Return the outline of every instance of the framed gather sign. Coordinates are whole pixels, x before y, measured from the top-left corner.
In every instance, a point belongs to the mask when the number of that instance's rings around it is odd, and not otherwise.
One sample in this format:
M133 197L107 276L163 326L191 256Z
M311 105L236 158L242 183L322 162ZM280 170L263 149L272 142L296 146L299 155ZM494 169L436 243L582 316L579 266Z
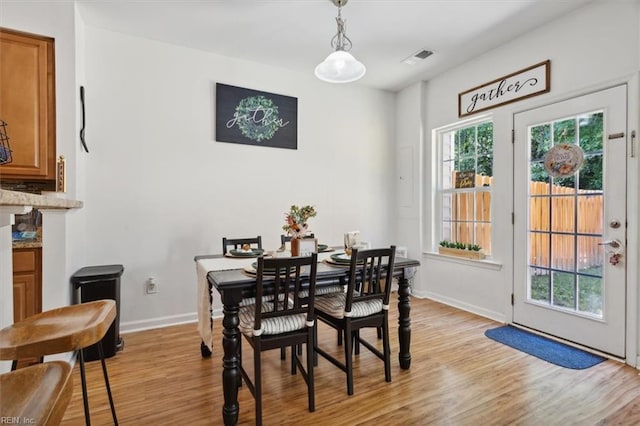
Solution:
M297 98L217 83L216 88L216 140L222 142L292 149L297 149Z
M458 95L458 115L461 117L469 115L527 98L539 95L550 91L550 59L542 62L463 92Z

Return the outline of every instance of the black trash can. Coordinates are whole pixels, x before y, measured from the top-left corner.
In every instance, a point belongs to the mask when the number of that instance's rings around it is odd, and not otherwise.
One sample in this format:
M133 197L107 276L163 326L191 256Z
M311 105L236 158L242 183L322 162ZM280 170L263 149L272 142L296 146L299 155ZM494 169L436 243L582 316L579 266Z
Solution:
M71 276L70 280L74 288L74 303L82 303L106 299L110 299L115 300L117 313L114 321L107 332L102 341L104 356L106 358L114 356L117 351L123 348L124 343L119 334L120 302L120 279L123 273L124 269L123 265L103 265L101 266L93 266L81 268ZM95 344L87 348L83 349L83 353L85 361L91 361L100 359L97 344Z

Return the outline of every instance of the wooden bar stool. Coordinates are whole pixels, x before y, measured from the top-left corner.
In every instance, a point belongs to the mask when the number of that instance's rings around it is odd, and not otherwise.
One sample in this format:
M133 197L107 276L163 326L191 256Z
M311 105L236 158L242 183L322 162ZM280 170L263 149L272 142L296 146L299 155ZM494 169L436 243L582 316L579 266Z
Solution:
M37 425L59 425L63 417L73 392L73 381L71 375L71 367L67 362L59 361L54 361L23 368L0 375L0 415L1 423L14 423L18 424L27 423Z
M108 377L101 340L105 335L116 316L116 302L112 300L97 301L67 306L54 309L31 316L0 330L0 360L13 360L12 370L17 366L17 360L30 357L41 358L46 355L61 353L78 350L86 424L90 426L90 420L84 363L83 349L97 343L114 424L118 424L111 392Z

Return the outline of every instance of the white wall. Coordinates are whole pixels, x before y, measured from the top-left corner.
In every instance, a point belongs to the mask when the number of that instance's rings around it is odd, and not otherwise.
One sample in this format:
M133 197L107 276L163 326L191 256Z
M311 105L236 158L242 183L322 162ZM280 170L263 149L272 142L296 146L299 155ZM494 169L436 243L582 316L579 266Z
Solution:
M196 309L196 285L194 256L221 252L221 237L262 236L266 250L278 248L285 214L291 204L315 204L319 215L309 223L321 243L341 244L343 232L359 228L365 239L376 245L395 242L393 195L395 101L392 93L349 85L331 85L314 79L312 72L301 74L94 28L85 27L85 63L88 128L87 135L90 152L86 157L87 194L85 198L87 249L87 264L124 264L125 270L122 280L122 329L140 328L157 323L192 319ZM288 150L215 142L215 82L298 97L298 150ZM148 276L157 278L159 294L146 295L143 288Z
M414 284L416 294L430 297L502 321L510 321L511 309L509 301L513 277L511 209L512 203L512 151L510 134L514 112L606 86L612 81L629 81L640 69L640 52L638 34L640 1L624 1L620 2L595 2L567 16L554 21L435 78L427 82L423 107L417 100L413 105L399 104L400 112L397 127L415 126L414 118L404 119L405 113L422 107L425 136L424 177L422 185L424 195L425 227L423 250L422 280ZM457 122L457 95L462 91L547 59L551 59L551 93L491 110L494 123L494 167L495 185L493 189L493 261L499 264L485 267L472 266L469 262L451 262L430 253L435 250L436 237L431 232L432 188L434 184L432 173L432 129ZM636 259L629 264L631 294L637 294L638 265ZM414 221L400 216L398 222L399 235L407 235L409 230L415 227ZM637 191L633 191L636 180L631 182L631 202L636 208L628 218L637 223ZM632 224L630 230L635 246L630 248L637 258L638 230L637 224ZM637 127L638 113L637 102L631 102L630 124ZM636 176L638 165L636 160L630 164L630 176ZM414 87L401 91L401 97L414 92ZM416 149L420 141L417 137L410 142ZM629 344L637 339L633 335ZM420 238L416 234L414 244ZM630 95L637 96L637 90Z

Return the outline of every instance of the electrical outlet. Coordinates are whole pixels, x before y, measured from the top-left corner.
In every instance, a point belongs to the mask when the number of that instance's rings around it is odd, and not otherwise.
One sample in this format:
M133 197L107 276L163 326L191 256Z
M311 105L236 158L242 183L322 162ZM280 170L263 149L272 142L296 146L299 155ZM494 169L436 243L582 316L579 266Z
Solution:
M151 277L147 279L146 286L146 293L148 294L152 294L157 293L158 290L157 285L155 278Z

